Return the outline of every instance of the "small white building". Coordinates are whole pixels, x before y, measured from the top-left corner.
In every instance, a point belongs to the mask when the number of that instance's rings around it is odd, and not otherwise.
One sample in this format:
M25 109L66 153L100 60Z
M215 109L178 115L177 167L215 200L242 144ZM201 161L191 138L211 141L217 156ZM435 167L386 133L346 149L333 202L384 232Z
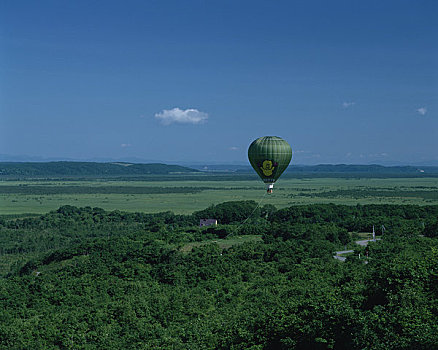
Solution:
M215 227L217 224L217 219L200 219L200 223L199 226L201 227L214 225Z

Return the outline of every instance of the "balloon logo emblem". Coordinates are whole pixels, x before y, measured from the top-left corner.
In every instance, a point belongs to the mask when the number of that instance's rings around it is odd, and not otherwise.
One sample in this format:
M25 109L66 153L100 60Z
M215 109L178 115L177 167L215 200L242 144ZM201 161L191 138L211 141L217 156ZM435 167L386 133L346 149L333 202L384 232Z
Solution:
M265 176L272 176L274 169L275 171L276 164L273 164L273 162L269 160L265 160L262 164L261 170Z

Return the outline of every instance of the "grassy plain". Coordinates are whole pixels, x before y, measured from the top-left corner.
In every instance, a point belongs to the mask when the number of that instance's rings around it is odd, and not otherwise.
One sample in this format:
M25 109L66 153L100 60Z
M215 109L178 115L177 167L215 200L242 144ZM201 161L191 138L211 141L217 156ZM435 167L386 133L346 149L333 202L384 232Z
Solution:
M273 195L265 195L265 186L261 181L236 178L228 181L215 180L213 175L210 181L177 180L169 181L113 181L103 180L81 181L0 181L0 215L25 214L41 214L65 205L100 207L107 210L135 211L152 213L170 210L178 214L187 214L225 201L246 200L263 200L262 204L272 204L279 208L294 205L316 203L329 203L353 205L360 204L416 204L421 205L438 204L438 178L302 178L296 179L292 178L280 179L275 186Z

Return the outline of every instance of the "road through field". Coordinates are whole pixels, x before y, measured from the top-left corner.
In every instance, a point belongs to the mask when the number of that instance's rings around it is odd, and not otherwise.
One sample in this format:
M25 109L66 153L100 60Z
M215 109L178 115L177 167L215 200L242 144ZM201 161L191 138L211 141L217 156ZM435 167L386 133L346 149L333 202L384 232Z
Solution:
M345 261L346 259L346 257L342 255L353 253L355 251L353 250L344 250L342 251L336 251L334 257L334 258L339 260L341 261ZM361 246L367 246L370 241L375 241L372 239L367 239L365 240L361 240L355 241L355 243ZM378 240L382 240L379 238L377 238L376 241Z

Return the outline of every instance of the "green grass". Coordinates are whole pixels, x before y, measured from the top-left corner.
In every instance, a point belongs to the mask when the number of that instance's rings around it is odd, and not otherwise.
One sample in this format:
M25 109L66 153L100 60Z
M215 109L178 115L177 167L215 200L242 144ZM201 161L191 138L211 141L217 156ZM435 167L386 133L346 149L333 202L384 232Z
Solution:
M234 236L224 239L215 239L206 241L198 242L194 242L188 243L181 247L181 252L189 252L195 247L203 246L204 245L214 243L218 244L221 249L228 249L235 245L242 244L246 242L253 242L262 241L262 235L244 235L242 236Z
M254 200L258 202L263 197L263 204L272 204L279 208L302 204L321 203L329 203L353 205L359 204L416 204L421 205L438 204L438 178L429 178L326 178L280 179L274 187L274 194L264 196L266 186L259 180L209 181L110 181L106 180L80 181L0 181L0 215L32 213L44 213L66 205L99 207L108 210L151 212L172 211L178 214L187 214L221 202L239 200ZM189 188L198 188L200 192L192 193ZM76 192L74 188L86 187ZM182 187L189 190L181 191Z

